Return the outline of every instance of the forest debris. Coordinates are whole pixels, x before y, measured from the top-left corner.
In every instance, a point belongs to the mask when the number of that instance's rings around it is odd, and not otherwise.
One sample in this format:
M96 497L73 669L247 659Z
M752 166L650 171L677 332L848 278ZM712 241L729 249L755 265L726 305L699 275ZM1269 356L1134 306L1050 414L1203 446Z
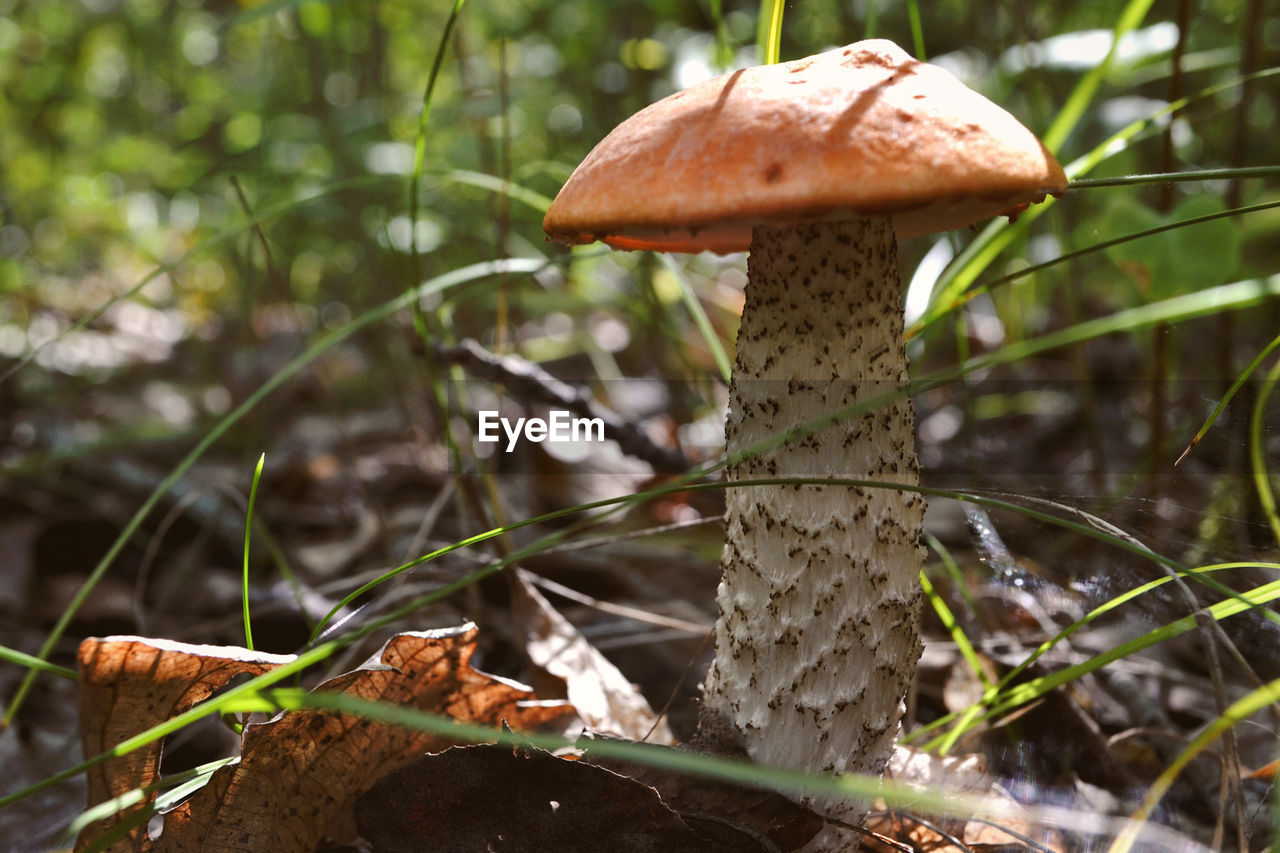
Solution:
M108 849L113 852L241 849L310 853L325 839L343 841L354 834L353 802L380 776L428 750L442 750L454 744L450 739L346 714L307 710L282 713L268 723L246 726L239 760L220 769L190 800L166 814L163 834L154 843L139 828ZM257 675L291 659L257 654L242 649L196 646L130 637L86 640L81 649L82 723L86 754L96 754L207 697L236 674ZM324 682L315 690L406 706L468 722L529 728L561 718L571 709L565 704L529 703L534 695L524 687L480 673L469 666L478 631L473 624L439 631L398 633L360 668ZM156 781L160 748L156 745L105 763L102 778L91 780L90 802ZM120 822L118 814L81 835L79 847Z
M507 853L623 851L627 853L728 853L736 851L766 850L748 834L737 833L730 839L705 837L694 831L650 786L592 764L562 759L539 749L471 745L423 757L383 777L356 804L359 833L372 844L374 853L416 853L424 848L423 839L431 839L431 849Z
M1060 833L1034 825L1025 809L987 772L986 760L981 754L938 757L899 743L891 757L887 774L897 781L922 790L963 794L985 798L993 807L982 811L1002 815L998 822L963 815L955 816L917 815L901 809L888 810L883 802L879 802L867 822L867 828L888 838L907 843L912 849L937 853L959 853L965 849L1002 849L1007 845L1026 850L1025 838L1030 838L1047 850L1065 850ZM873 851L890 850L889 846L877 841L864 843L864 849Z
M518 632L522 634L521 647L532 665L564 683L568 699L589 729L638 741L669 744L673 739L664 719L657 717L636 687L563 616L550 603L532 583L530 573L518 568L512 576L512 615Z
M80 644L78 658L80 680L79 699L81 740L86 758L101 754L119 743L185 711L214 694L236 676L257 676L291 660L292 656L266 655L239 648L184 644L160 639L118 636L103 639L89 638ZM158 780L162 745L157 741L94 766L87 771L88 805L92 806ZM92 823L79 834L77 850L108 830L127 821L131 815L147 807L154 794L146 801L120 810L110 819ZM113 851L143 850L145 826L137 826L109 849Z
M823 825L822 818L808 808L774 791L707 778L591 753L588 740L583 761L623 774L657 790L663 800L689 823L697 828L719 826L767 839L774 848L784 851L798 850L819 832ZM745 752L732 746L723 739L708 740L700 728L700 736L687 745L691 750L704 751L721 758L749 760Z

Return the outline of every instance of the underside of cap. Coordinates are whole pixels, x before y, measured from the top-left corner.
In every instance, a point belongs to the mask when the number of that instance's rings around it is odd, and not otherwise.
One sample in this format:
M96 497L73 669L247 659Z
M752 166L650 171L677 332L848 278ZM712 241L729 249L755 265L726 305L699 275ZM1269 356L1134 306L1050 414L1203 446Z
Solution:
M875 215L892 215L897 236L905 237L958 228L997 214L1015 215L1029 204L1066 190L1067 182L1061 166L1032 133L1001 108L965 86L943 69L913 59L890 41L870 40L791 62L731 72L669 96L627 119L597 145L566 182L543 221L551 238L571 245L601 240L618 248L687 252L747 250L754 225Z

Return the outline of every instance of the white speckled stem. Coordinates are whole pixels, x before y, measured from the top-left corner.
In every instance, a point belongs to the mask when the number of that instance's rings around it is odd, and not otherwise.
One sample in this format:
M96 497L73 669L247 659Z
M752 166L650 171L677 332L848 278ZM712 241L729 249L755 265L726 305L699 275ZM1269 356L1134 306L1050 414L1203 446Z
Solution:
M898 491L831 486L729 488L714 662L704 687L706 704L736 724L754 761L818 772L881 772L896 740L905 695L921 650L918 633L923 497ZM732 453L826 414L890 391L908 379L894 233L888 217L755 229L726 430L727 450ZM913 412L909 398L903 397L730 468L729 480L795 476L840 477L918 483Z

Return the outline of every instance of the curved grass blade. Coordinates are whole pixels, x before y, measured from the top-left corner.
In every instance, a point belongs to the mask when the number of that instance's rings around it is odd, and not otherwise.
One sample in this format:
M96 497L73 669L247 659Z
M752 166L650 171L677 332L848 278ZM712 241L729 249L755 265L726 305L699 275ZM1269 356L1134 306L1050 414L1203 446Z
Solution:
M1081 662L1006 689L1007 683L1066 635L1103 614L1171 579L1162 578L1125 593L1097 608L1081 620L1037 648L1031 657L1001 679L999 691L983 698L978 705L988 708L978 716L966 715L965 722L969 725L994 718L1037 699L1049 692L1120 659L1196 629L1199 625L1194 614L1180 618ZM1259 608L1280 598L1280 581L1273 581L1218 602L1208 608L1209 616L1218 621L1254 608ZM960 737L955 731L924 744L925 749L940 748ZM1211 569L1217 570L1231 566L1217 566L1191 571L1183 570L1180 574L1185 577L1195 577ZM1255 567L1262 564L1249 563L1231 565ZM943 721L935 721L931 726L936 726Z
M1178 466L1189 454L1208 432L1229 403L1247 380L1266 358L1272 352L1280 345L1280 334L1257 355L1246 369L1237 377L1183 452L1174 463L1174 467Z
M945 600L936 590L923 569L920 574L922 589L943 626L956 644L960 653L979 681L988 688L993 686L983 668L973 645L959 624ZM949 564L948 571L954 568L958 571L953 558L942 543L931 534L926 533L925 538L928 545L944 562Z
M659 253L659 259L679 284L681 297L712 356L723 379L727 383L731 380L732 367L728 357L702 305L683 271L668 252Z
M445 180L472 185L507 197L514 201L524 204L537 212L545 214L551 203L551 199L533 190L512 181L485 173L460 169L451 169L439 171L430 170L424 174L437 175Z
M1155 0L1131 0L1121 12L1111 34L1111 43L1107 53L1100 63L1086 73L1076 86L1041 139L1050 151L1057 152L1077 125L1110 71L1115 54L1123 36L1139 26Z
M1148 820L1158 804L1181 772L1192 760L1229 729L1269 705L1280 702L1280 678L1252 691L1228 707L1224 713L1207 725L1159 776L1148 791L1138 809L1134 812L1125 828L1110 848L1110 853L1127 853L1131 850L1144 823Z
M38 671L48 672L68 679L73 681L78 680L78 675L75 670L60 666L38 657L4 646L0 646L0 660L23 667Z
M432 99L442 65L449 39L466 0L454 0L453 6L442 30L422 98L422 106L414 148L414 158L409 187L409 219L412 237L410 243L414 274L420 277L419 254L416 225L418 210L418 190L424 166L426 139L430 116Z
M1280 377L1280 362L1276 362L1268 373L1261 387L1250 418L1249 429L1250 461L1260 504L1268 520L1277 542L1280 543L1280 517L1277 513L1276 501L1265 459L1265 446L1262 431L1262 423L1267 404Z
M712 59L715 66L722 70L730 67L733 59L733 52L723 14L723 0L710 0L711 19L715 35L715 42Z
M909 336L915 336L939 317L953 309L961 296L979 275L1018 236L1025 232L1030 224L1052 206L1054 199L1050 197L1022 213L1014 224L1000 219L989 223L980 233L948 266L936 284L930 309L908 329ZM1152 4L1154 0L1130 0L1121 13L1113 30L1110 48L1101 62L1082 77L1041 139L1050 151L1057 152L1078 123L1111 68L1111 62L1122 36L1139 25ZM1110 139L1094 151L1110 153ZM1080 172L1067 167L1067 176L1073 177Z
M209 714L275 710L274 706L259 699L258 692L327 659L334 652L400 620L422 606L441 599L490 574L560 542L570 534L564 528L458 580L407 603L342 636L304 650L294 660L223 693L98 755L19 791L0 797L0 809L67 779L111 757L129 752L173 733ZM869 488L884 488L973 502L989 508L1009 510L1110 544L1114 547L1182 569L1175 561L1081 523L996 498L927 487L909 487L899 483L837 478L779 478L736 482L690 483L680 479L665 486L624 496L605 499L555 511L480 534L414 561L413 566L485 538L491 538L521 527L609 507L626 507L678 492L759 486L816 484Z
M260 455L254 471L247 508L243 546L242 585L242 596L243 618L246 648L250 650L254 649L251 626L249 584L249 563L252 523L258 488L265 461L265 452Z

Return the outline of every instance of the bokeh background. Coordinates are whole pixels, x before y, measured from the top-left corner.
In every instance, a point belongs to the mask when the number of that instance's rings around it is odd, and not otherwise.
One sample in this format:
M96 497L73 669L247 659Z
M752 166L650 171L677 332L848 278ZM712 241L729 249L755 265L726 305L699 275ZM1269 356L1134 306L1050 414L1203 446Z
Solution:
M295 652L332 602L383 570L492 527L652 486L716 455L745 256L668 258L547 244L541 212L576 163L619 121L652 101L725 69L758 62L758 5L727 0L473 0L460 8L429 1L0 0L0 645L69 665L83 636L133 632L196 642L240 643L241 562L247 497L256 460L265 453L249 568L258 647ZM1264 0L1039 3L809 0L784 8L780 56L787 60L876 34L943 65L1045 135L1076 178L1227 169L1186 181L1080 186L986 257L979 229L903 243L902 268L915 376L946 378L915 397L926 484L1023 500L1104 533L1101 541L1012 511L993 516L1002 540L972 536L958 502L934 501L930 573L975 638L1044 629L1011 617L1011 598L1033 588L1086 608L1154 576L1151 562L1116 545L1132 538L1185 565L1246 560L1239 587L1271 577L1279 529L1268 486L1277 448L1266 358L1185 462L1171 466L1229 389L1280 332L1280 209L1256 209L1059 260L1062 256L1179 220L1277 202L1280 15ZM588 531L582 513L537 528L584 531L595 547L533 555L524 567L595 598L647 609L685 626L653 626L559 597L566 613L662 707L679 735L689 733L717 576L719 497L703 492L666 495ZM1089 709L1098 730L1068 749L1004 727L973 744L1028 794L1105 787L1118 802L1152 775L1169 745L1105 759L1121 769L1102 779L1080 770L1099 736L1123 730L1126 716ZM76 762L74 684L46 674L24 689L28 666L0 661L0 705L14 714L0 741L9 793ZM566 448L526 444L510 455L474 442L475 410L496 407L517 416L544 413L554 376L616 413L632 444ZM1138 673L1174 728L1189 731L1215 713L1196 650L1166 655ZM515 530L492 544L463 550L370 593L348 614L358 622L480 567L533 535ZM420 611L413 628L477 619L488 632L487 667L519 674L502 628L506 589L495 578ZM74 782L0 812L0 828L21 827L23 849L44 849L83 806ZM955 656L926 657L914 713L924 722L947 713ZM1167 600L1125 612L1098 644L1140 634L1185 613ZM1220 817L1191 790L1169 820L1197 833ZM1274 648L1274 627L1260 614L1238 637L1250 656ZM192 736L187 767L225 745ZM1260 733L1247 760L1260 765L1270 742ZM993 286L951 302L966 281Z

